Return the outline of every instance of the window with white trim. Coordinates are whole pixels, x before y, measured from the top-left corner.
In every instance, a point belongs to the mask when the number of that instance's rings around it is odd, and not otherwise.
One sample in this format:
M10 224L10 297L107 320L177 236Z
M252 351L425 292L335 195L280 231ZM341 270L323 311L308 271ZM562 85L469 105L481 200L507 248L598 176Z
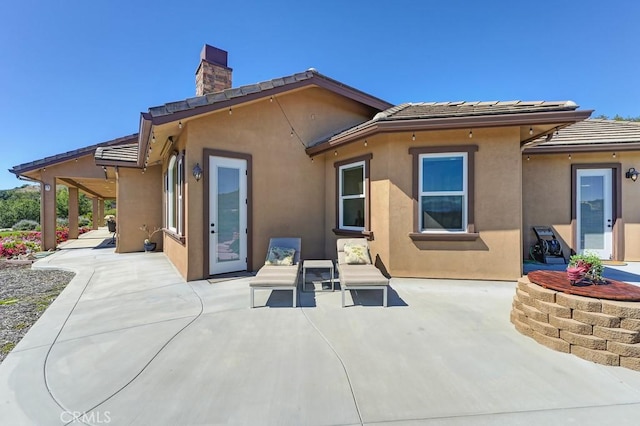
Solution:
M468 223L468 154L456 152L428 153L419 155L419 198L418 202L419 232L466 232Z
M338 171L339 183L338 187L339 191L338 197L339 209L339 229L358 231L363 231L365 228L365 223L366 184L365 178L366 174L365 167L365 161L358 161L340 166Z
M166 208L166 227L175 234L182 235L183 227L183 199L184 155L173 154L169 160L167 172L165 176Z

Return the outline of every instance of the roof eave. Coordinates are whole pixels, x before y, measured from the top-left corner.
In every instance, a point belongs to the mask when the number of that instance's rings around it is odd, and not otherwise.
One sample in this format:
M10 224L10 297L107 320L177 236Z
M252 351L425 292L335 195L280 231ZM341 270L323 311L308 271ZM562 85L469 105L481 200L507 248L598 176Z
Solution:
M612 151L616 152L627 151L636 151L640 150L640 140L639 142L623 143L612 143L590 144L576 144L552 145L548 146L542 145L538 145L533 147L529 147L523 150L523 154L535 155L536 154L562 154L582 152L603 152Z
M150 120L152 125L159 125L177 121L203 114L220 110L224 110L237 105L273 96L308 86L316 86L321 87L381 111L391 107L392 104L326 77L316 73L315 72L311 78L264 90L197 107L154 117L147 113L143 113L143 120ZM140 133L142 136L142 127Z
M57 155L43 158L29 163L25 163L15 166L8 171L18 176L20 176L26 173L60 163L90 155L95 155L96 150L101 147L122 145L128 143L138 135L135 134L130 135L82 148Z
M139 149L137 162L139 167L143 166L149 144L152 127L182 120L199 115L228 109L234 106L274 96L283 93L310 86L320 87L380 111L390 108L392 104L373 96L320 74L314 71L310 78L260 91L197 107L154 117L149 113L142 113L139 134Z
M463 128L505 127L512 126L549 124L560 123L573 123L584 120L592 114L593 110L578 111L573 110L569 111L559 111L493 115L436 118L416 119L388 120L381 119L361 128L356 131L334 139L330 139L306 149L307 155L312 156L317 155L335 148L378 133L408 131L433 130L449 130Z
M99 159L95 158L95 164L98 166L121 167L134 168L141 168L136 161L115 160Z
M143 167L150 141L150 137L152 132L152 127L154 123L151 114L147 113L141 113L140 124L138 135L138 152L136 164L137 167Z

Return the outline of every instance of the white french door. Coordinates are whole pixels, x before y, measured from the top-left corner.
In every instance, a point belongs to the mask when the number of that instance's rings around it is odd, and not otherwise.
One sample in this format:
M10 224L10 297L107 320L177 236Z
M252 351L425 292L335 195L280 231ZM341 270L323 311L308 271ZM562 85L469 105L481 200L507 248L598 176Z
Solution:
M576 203L577 235L577 253L591 252L595 253L602 259L611 259L613 252L612 232L613 228L612 185L612 169L577 169Z
M209 163L209 268L210 275L247 270L247 161L243 159L209 156Z

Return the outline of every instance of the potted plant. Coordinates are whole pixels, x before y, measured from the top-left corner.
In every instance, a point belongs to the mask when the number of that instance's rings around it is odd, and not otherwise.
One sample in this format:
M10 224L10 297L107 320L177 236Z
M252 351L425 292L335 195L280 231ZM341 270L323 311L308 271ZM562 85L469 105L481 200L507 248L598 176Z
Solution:
M575 283L585 279L595 284L600 284L606 282L602 276L604 268L602 262L596 254L591 252L586 252L584 253L571 256L567 270L567 276L573 286Z
M155 251L156 247L156 243L155 242L151 242L151 238L158 232L159 232L163 229L161 228L154 227L152 231L146 224L143 224L139 229L147 234L147 238L144 241L144 248L145 252L150 252Z
M108 228L109 232L116 232L116 218L114 215L110 214L109 214L105 216L105 221Z

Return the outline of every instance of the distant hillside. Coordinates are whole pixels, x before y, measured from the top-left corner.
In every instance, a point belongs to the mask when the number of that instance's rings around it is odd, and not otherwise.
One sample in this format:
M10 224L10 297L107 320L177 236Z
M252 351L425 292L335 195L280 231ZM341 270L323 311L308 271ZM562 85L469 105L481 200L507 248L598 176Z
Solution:
M19 193L25 193L34 192L39 193L40 191L40 186L35 184L26 184L22 186L14 188L13 190Z

